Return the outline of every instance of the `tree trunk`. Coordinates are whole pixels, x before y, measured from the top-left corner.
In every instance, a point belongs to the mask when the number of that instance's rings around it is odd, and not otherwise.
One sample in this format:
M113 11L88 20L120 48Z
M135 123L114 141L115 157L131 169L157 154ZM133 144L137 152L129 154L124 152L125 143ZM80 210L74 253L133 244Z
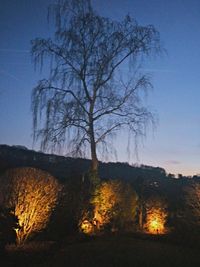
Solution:
M91 184L95 186L99 183L98 168L99 165L97 156L96 151L96 146L94 134L93 121L91 121L90 124L90 138L91 154L91 161L90 174L90 178Z
M140 231L143 231L143 206L141 203L139 206L139 227Z
M96 172L98 172L98 161L96 153L96 145L94 140L91 140L91 160L92 158L91 167L91 171Z

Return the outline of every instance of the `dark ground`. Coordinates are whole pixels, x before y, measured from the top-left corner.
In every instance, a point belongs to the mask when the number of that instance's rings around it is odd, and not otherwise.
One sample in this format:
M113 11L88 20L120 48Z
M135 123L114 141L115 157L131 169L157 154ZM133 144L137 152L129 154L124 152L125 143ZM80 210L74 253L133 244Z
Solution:
M12 246L8 247L5 255L1 257L1 267L12 266L18 267L16 266L26 267L24 266L57 267L61 266L70 267L104 267L130 267L196 267L200 266L200 254L198 248L192 248L169 243L157 240L148 240L140 239L130 235L118 235L114 236L107 236L95 238L70 238L63 242L59 246L55 243L50 243L38 242L30 243L20 249L17 249Z

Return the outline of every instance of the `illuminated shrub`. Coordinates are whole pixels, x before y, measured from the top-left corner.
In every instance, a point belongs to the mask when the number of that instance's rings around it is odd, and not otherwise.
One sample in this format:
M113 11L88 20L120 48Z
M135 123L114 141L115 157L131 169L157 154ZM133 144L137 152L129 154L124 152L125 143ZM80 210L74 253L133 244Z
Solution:
M50 175L46 172L37 169L31 168L17 168L8 171L0 177L0 203L6 207L14 209L14 213L17 217L19 221L19 227L20 228L16 229L17 241L18 244L24 243L30 235L41 230L45 228L48 222L53 209L56 205L58 194L60 187L58 183L55 178Z
M137 196L133 189L128 185L119 181L107 181L109 182L104 182L99 185L95 191L94 195L91 200L91 203L93 207L93 213L92 218L86 217L82 219L82 223L85 223L83 227L90 231L87 233L91 233L96 230L97 231L109 227L113 230L124 229L127 227L133 226L136 212L137 200ZM93 225L93 227L90 226Z
M154 198L147 201L146 206L146 221L145 226L144 228L147 233L154 234L164 234L168 232L168 230L166 227L167 214L166 209L166 205L164 201L158 198Z
M90 215L90 212L85 211L84 210L83 215L80 221L79 226L80 231L85 234L93 234L95 231L95 224L93 219Z
M93 224L88 220L86 219L82 221L80 228L81 232L86 233L84 234L89 234L94 232L94 228Z

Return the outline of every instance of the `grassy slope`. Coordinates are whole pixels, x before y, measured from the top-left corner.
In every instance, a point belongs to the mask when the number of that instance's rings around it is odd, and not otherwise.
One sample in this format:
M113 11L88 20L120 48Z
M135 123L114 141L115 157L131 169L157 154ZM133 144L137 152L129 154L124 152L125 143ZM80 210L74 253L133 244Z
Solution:
M51 266L90 267L98 267L102 266L111 267L109 266L144 267L190 267L200 266L200 258L198 250L168 244L155 241L135 239L135 238L128 236L112 236L95 239L97 240L81 242L65 246L56 254Z
M129 267L191 267L200 266L200 257L198 249L193 249L156 241L144 240L134 238L130 236L110 236L108 237L102 237L91 240L74 241L63 244L62 248L59 248L56 252L51 251L43 253L39 250L39 252L16 252L9 255L2 267L11 266L24 266L57 267L110 267L117 267L122 266Z

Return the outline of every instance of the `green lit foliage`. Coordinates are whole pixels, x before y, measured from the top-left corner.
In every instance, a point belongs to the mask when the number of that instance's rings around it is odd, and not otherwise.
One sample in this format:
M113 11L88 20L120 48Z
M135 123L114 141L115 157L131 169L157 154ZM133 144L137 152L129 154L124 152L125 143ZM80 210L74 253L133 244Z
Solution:
M60 187L58 183L55 178L50 175L46 172L37 169L31 168L17 168L8 171L4 174L0 176L0 197L1 205L9 208L13 208L15 216L19 219L19 228L16 229L17 243L20 244L24 243L32 234L40 231L45 228L48 222L53 209L56 204Z

